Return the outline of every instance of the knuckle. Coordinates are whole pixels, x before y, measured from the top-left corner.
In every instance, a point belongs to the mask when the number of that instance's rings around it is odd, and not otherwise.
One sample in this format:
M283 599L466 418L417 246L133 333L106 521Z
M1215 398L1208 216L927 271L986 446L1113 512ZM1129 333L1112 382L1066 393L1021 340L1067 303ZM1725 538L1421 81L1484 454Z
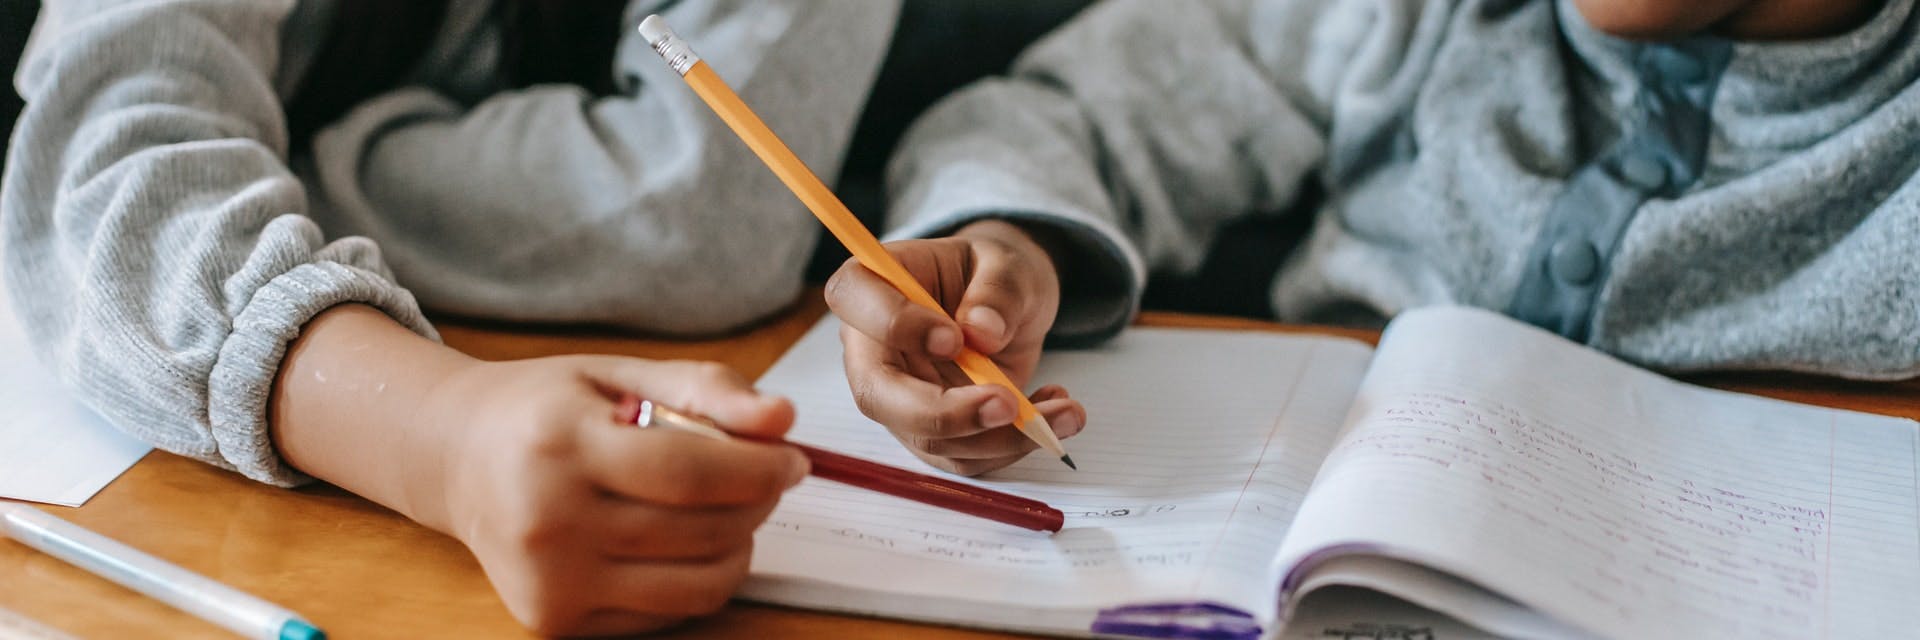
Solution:
M693 539L688 540L688 546L703 557L719 557L739 544L741 540L741 533L738 526L719 518L709 518L704 522L692 528L690 535Z
M549 637L566 635L576 632L580 624L581 614L571 602L573 598L568 597L551 585L540 585L531 592L507 599L505 603L513 617L526 627L540 635Z
M910 309L902 308L888 316L884 333L888 345L904 350L917 343L915 334L918 328L918 323L911 318Z
M1008 264L1008 268L989 273L985 277L975 281L973 292L976 296L992 302L1003 303L1019 299L1024 291L1023 282L1018 275L1027 272L1017 264Z
M933 253L947 255L960 255L974 252L983 240L976 237L945 236L945 237L918 240L917 242L924 243Z
M708 567L700 578L689 582L672 607L674 614L691 617L710 615L719 611L726 605L746 577L746 563L730 557L719 561ZM746 554L739 554L744 558Z
M962 403L949 405L938 412L937 433L944 436L957 436L970 432L977 426L977 411L976 406ZM942 398L951 400L950 396Z
M547 606L534 609L524 614L515 614L525 626L540 636L553 637L570 635L578 630L579 622L577 615L551 606Z
M532 453L537 459L550 460L564 460L573 458L577 452L577 444L576 435L571 425L561 420L544 417L537 417L529 422L526 434L526 450Z
M824 297L831 307L838 307L847 301L850 273L852 269L861 268L856 258L848 258L829 278L824 287Z
M995 469L998 465L994 461L980 460L956 460L951 471L957 474L970 477L979 475Z
M729 587L697 588L689 600L686 613L695 616L703 616L712 614L722 610L731 597L733 590Z
M886 422L879 414L883 408L881 399L880 382L874 377L868 376L854 377L850 370L850 391L857 407L868 417L881 422Z
M738 379L738 374L726 365L715 362L704 361L690 363L690 375L695 378L706 382L726 385L735 383Z
M576 420L569 416L567 405L550 398L539 398L533 405L508 409L505 416L514 426L508 430L517 450L528 452L534 461L566 460L572 458L578 453L577 442L578 434L575 429Z
M948 415L944 412L917 412L911 422L911 428L916 434L929 438L936 437L947 434L950 430L950 421Z
M739 487L728 493L737 498L739 503L748 505L769 502L777 499L786 489L786 475L789 465L783 461L771 460L753 467L759 471L752 476L752 480L741 482Z
M682 559L702 559L718 557L724 555L730 547L732 541L721 537L717 531L696 530L682 535L671 551L663 551L657 546L639 550L643 552L652 550L655 555L664 557L670 556Z
M998 286L1001 294L1010 302L1016 302L1025 299L1029 293L1028 280L1021 276L1032 271L1025 269L1009 272L1005 277L995 279L994 283Z
M619 554L641 557L649 557L651 553L656 553L667 543L655 532L657 528L650 527L646 529L625 531L615 535L611 543L612 549Z
M788 458L795 455L782 452L775 452L769 461L760 467L768 470L761 475L763 480L759 492L748 497L747 504L770 504L778 501L789 487L788 482L798 463Z
M676 506L690 506L710 501L714 497L717 485L707 474L689 473L684 475L684 480L664 489L661 498L663 502Z
M509 534L512 545L528 557L542 557L567 546L572 537L570 527L556 519L536 514L511 526Z
M913 450L914 455L927 464L940 470L952 473L960 474L962 473L956 460L948 458L928 454L918 450Z
M918 455L940 456L939 450L941 446L938 441L918 434L910 433L896 433L896 438L907 448Z
M1019 254L1011 243L1000 237L982 237L976 239L973 244L973 251L982 259L988 259L1008 261L1013 261L1018 259Z
M671 505L688 505L700 502L702 497L709 495L714 489L714 481L710 474L704 473L684 456L663 456L654 463L654 475L657 480L657 495L660 502Z
M572 629L569 622L540 610L526 613L515 613L515 617L519 619L522 624L537 635L551 637L567 635Z

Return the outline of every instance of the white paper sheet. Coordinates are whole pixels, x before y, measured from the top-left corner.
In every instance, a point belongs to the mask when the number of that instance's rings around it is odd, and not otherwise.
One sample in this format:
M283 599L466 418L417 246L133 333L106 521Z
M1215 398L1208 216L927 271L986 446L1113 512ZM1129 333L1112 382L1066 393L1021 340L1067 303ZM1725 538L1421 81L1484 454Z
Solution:
M74 400L35 359L23 329L13 314L5 287L0 285L0 497L66 506L79 507L151 450L147 444L117 430Z
M998 489L1046 501L1067 513L1065 530L1050 537L814 478L789 493L759 535L747 595L788 604L1055 633L1088 627L1064 612L1078 611L1090 620L1095 610L1121 604L1210 601L1270 620L1275 592L1263 575L1364 371L1370 348L1357 342L1332 338L1199 330L1133 329L1100 349L1050 353L1035 379L1064 385L1089 408L1089 428L1065 444L1081 468L1071 471L1049 456L1037 455L977 480ZM907 468L927 470L882 428L857 412L842 371L836 323L830 318L817 327L759 382L762 391L792 396L800 412L792 439ZM875 597L879 593L923 598L892 612ZM986 603L987 618L962 619L956 602ZM808 582L786 591L769 588L777 580ZM1019 608L1060 613L1014 619ZM856 596L827 596L838 588L862 592Z

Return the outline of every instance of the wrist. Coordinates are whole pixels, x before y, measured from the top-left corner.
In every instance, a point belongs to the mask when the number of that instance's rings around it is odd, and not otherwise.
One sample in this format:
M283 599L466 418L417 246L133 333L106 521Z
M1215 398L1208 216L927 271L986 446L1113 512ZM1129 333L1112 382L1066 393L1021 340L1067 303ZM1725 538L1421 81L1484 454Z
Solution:
M485 397L482 388L488 362L466 359L437 370L414 405L413 414L395 427L402 436L401 456L406 459L397 479L401 504L394 508L425 526L463 540L462 512L455 475L466 465L465 459L470 457L466 436L472 435L467 427L476 423L473 411L477 398Z
M444 532L447 524L443 487L434 471L442 467L449 421L429 419L429 390L478 361L413 332L374 308L361 305L339 305L312 318L283 358L271 405L270 430L278 452L291 466Z

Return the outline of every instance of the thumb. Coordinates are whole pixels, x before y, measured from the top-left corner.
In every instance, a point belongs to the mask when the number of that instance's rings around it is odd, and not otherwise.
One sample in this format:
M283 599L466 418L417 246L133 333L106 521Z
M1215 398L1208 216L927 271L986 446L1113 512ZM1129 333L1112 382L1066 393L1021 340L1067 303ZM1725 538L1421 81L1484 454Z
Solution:
M1057 273L1049 256L1028 231L1004 221L988 220L970 224L955 235L966 239L973 260L959 304L954 307L954 317L960 324L968 345L986 355L996 355L1013 345L1037 347L1052 323L1052 312L1058 297Z
M996 355L1021 337L1021 332L1037 329L1043 332L1049 327L1033 327L1037 319L1027 317L1037 305L1026 292L1036 289L1022 281L1023 275L1018 269L1010 269L1007 262L983 253L953 317L959 322L967 345L986 355Z

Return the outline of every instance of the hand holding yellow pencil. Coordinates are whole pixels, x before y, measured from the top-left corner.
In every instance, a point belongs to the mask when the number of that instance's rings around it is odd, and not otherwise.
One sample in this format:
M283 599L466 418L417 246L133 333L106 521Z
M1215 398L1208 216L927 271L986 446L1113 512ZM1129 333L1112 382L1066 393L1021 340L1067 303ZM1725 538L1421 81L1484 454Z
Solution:
M946 311L900 262L894 258L827 187L701 59L656 16L649 16L639 26L640 34L688 85L811 211L863 266L882 277L911 301L945 315ZM1000 385L1013 391L1018 403L1015 427L1070 467L1075 466L1049 424L1013 382L990 358L964 346L954 361L974 383Z

